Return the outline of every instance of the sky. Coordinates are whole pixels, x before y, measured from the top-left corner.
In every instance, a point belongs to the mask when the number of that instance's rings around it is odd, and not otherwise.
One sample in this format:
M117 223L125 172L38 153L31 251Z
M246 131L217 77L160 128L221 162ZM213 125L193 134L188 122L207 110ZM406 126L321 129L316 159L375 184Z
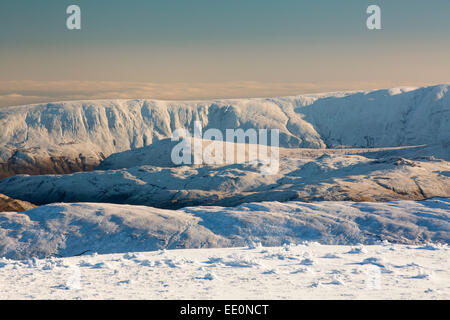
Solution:
M400 86L420 86L450 82L450 0L397 0L393 1L337 0L169 0L39 0L0 0L0 106L64 100L114 98L195 99L285 95L342 90L371 89ZM74 3L81 8L81 30L67 30L66 25L66 8ZM367 6L375 4L381 8L382 30L370 30L366 28Z

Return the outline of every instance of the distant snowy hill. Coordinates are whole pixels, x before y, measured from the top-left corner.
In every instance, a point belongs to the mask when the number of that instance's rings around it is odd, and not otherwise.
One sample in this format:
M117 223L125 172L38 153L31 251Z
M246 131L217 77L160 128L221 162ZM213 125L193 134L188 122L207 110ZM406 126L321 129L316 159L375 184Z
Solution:
M234 247L260 242L265 246L279 246L285 243L300 243L304 241L316 241L326 244L371 244L385 240L396 243L413 244L432 242L450 243L450 199L437 198L420 202L406 201L382 203L324 202L313 203L291 202L282 203L278 202L249 203L232 208L216 207L193 207L176 210L165 210L141 206L87 203L69 204L54 204L40 207L21 213L0 213L0 257L16 259L27 259L32 257L71 256L87 253L113 253L182 248Z
M357 92L306 95L280 98L240 99L183 102L147 100L112 100L64 102L0 108L0 177L23 173L35 174L56 173L67 173L94 169L103 159L111 154L150 145L157 140L169 138L175 128L187 128L192 130L194 121L201 121L204 129L215 128L223 131L227 128L267 128L280 130L280 143L281 147L321 148L337 146L370 147L389 147L411 145L436 145L448 151L450 143L450 101L449 84L416 89L397 89Z
M388 201L405 199L418 200L434 197L450 197L450 162L432 158L433 149L423 147L405 148L353 149L306 149L292 148L280 149L279 171L264 176L264 164L260 162L237 163L239 164L174 166L170 166L170 141L161 141L149 147L113 155L100 166L102 170L62 175L52 175L34 176L20 175L0 180L0 192L13 198L32 202L39 205L57 202L98 202L141 205L174 209L187 206L206 205L235 206L246 202L267 201L318 201L327 200L338 201L342 200L361 201Z

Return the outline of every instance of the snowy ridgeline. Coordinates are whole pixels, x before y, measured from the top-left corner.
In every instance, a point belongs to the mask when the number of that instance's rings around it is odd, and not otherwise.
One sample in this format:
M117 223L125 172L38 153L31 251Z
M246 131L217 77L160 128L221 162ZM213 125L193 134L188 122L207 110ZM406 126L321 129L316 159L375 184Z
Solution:
M425 245L418 246L384 243L371 246L353 246L325 245L309 242L301 245L286 245L282 247L264 247L258 246L241 248L165 250L152 252L138 252L104 255L89 254L80 257L15 260L0 259L0 299L194 299L391 299L450 299L448 262L450 258L450 248L445 245Z
M155 141L171 137L173 131L178 128L186 128L192 131L194 121L200 121L204 129L215 128L221 130L237 128L267 128L280 130L280 147L320 148L337 146L368 147L388 147L412 145L436 145L448 151L450 143L450 101L449 84L416 89L395 89L371 91L307 95L279 98L240 99L191 102L177 102L146 100L113 100L65 102L0 108L0 177L22 173L64 173L91 170L105 157L115 153L150 145ZM443 155L450 158L449 152Z
M279 246L285 243L300 243L304 241L316 241L326 244L372 244L385 240L396 243L413 244L430 242L450 244L450 199L437 198L424 201L403 201L383 203L323 202L313 203L291 202L282 203L276 202L251 203L232 208L216 207L193 207L176 210L166 210L140 206L89 203L45 205L22 213L0 213L0 257L19 259L54 257L65 257L90 253L112 253L148 251L163 249L186 248L235 247L261 242L264 246Z

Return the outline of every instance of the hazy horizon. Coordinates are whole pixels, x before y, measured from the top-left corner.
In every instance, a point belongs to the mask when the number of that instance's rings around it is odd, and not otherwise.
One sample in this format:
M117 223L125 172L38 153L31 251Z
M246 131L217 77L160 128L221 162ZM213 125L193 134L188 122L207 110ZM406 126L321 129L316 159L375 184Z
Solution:
M184 100L278 96L335 91L377 89L404 86L424 86L450 83L450 18L450 2L446 0L427 2L418 0L376 1L381 9L382 30L368 30L366 26L367 8L373 1L349 0L344 3L330 0L309 1L293 0L272 1L266 0L232 0L222 3L203 0L162 2L149 0L118 1L82 1L51 0L38 2L4 0L0 4L0 106L78 99L152 98L166 100ZM75 3L81 7L81 30L66 30L66 7Z

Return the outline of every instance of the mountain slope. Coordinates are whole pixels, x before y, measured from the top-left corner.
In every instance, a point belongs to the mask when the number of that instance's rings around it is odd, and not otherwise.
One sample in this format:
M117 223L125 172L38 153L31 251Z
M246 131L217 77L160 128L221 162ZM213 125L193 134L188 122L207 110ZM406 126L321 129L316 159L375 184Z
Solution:
M27 259L32 257L69 256L79 255L87 252L110 253L157 250L167 248L191 248L245 246L253 242L260 242L266 246L278 246L284 243L299 243L303 241L318 241L325 244L355 244L360 243L371 244L381 240L410 244L430 241L446 243L450 243L450 204L448 199L433 199L420 202L404 201L384 203L321 202L315 203L289 202L285 203L273 202L251 203L232 208L214 207L193 207L180 210L165 210L148 207L121 205L88 203L68 204L54 204L41 207L21 213L0 213L0 257L19 259Z
M340 201L344 200L361 201L388 201L405 199L418 200L434 197L450 197L450 163L446 161L418 155L425 155L428 150L422 146L417 148L365 149L280 149L279 171L264 175L265 164L258 162L216 165L164 166L165 162L169 163L170 156L163 157L151 148L138 151L125 152L124 158L111 156L111 161L105 161L105 167L118 169L101 170L63 175L32 176L20 175L0 180L0 192L14 198L29 201L40 205L57 202L97 202L142 205L171 209L197 205L235 206L246 202L269 201L318 201L325 200ZM128 163L137 167L123 168ZM164 144L157 146L164 150ZM147 162L156 165L142 165Z
M435 145L447 152L443 155L450 158L450 101L449 84L412 90L398 89L358 92L306 95L281 98L217 100L207 101L177 102L149 100L114 100L65 102L2 108L0 114L0 177L23 173L33 174L64 173L92 170L106 157L115 153L150 145L157 140L169 138L176 128L186 128L192 131L194 121L201 121L204 130L214 128L221 130L237 128L267 128L280 130L280 147L320 148L338 146L369 147L389 147L420 144Z

